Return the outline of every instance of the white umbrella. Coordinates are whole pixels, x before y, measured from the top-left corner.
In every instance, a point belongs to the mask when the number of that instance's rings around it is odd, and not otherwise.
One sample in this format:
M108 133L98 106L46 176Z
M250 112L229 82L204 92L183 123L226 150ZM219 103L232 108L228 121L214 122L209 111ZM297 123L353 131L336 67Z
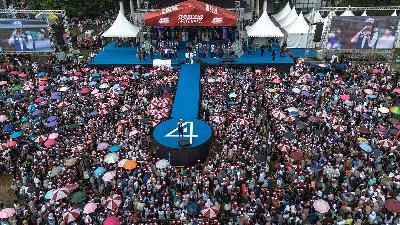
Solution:
M204 217L209 218L213 218L217 217L217 216L219 213L218 209L214 207L208 207L210 208L206 208L201 211Z
M118 153L110 153L106 155L104 159L104 163L105 162L109 164L112 164L117 162L119 160L119 156Z
M328 203L327 201L326 203L326 201L322 199L319 199L314 201L313 205L316 211L320 213L327 213L329 211L330 207Z
M387 108L385 107L381 107L377 110L379 110L379 112L386 114L390 112L391 111Z
M274 117L280 120L282 120L286 118L286 116L283 112L279 111L276 111L272 113Z
M62 87L58 89L58 91L63 92L67 91L69 88L70 87Z
M68 197L69 193L69 191L68 190L64 188L59 188L61 189L58 189L52 192L51 196L51 200L53 200L55 202L61 201L60 200Z
M114 171L108 171L110 172L106 172L103 176L103 178L102 176L103 181L108 182L112 180L116 175L116 172Z
M109 197L105 200L104 205L107 209L114 210L116 210L122 202L122 197L120 195L114 194L113 196Z
M4 115L0 115L0 122L4 122L8 120L7 116Z
M293 92L297 94L301 92L302 91L298 88L296 87L292 89Z
M387 139L383 139L385 140L380 140L379 143L382 147L387 148L389 148L393 147L393 142Z
M164 159L159 160L156 164L156 168L161 169L167 168L170 164L168 160Z
M105 83L101 84L99 87L100 89L104 89L109 88L109 84Z
M70 209L66 212L63 215L63 220L68 223L70 223L74 221L79 217L80 213L80 209L78 208L74 208Z
M128 159L123 159L118 162L118 167L122 167L121 168L125 166L123 165L127 162L125 161L128 161Z

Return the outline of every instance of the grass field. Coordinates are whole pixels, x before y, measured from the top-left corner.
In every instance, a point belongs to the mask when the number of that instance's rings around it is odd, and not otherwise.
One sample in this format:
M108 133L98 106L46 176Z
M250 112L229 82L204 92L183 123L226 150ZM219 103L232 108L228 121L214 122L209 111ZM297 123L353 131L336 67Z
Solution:
M11 182L13 177L11 175L3 173L0 173L0 199L4 202L4 206L7 207L12 207L13 203L13 201L17 199L17 198L14 193L10 188Z

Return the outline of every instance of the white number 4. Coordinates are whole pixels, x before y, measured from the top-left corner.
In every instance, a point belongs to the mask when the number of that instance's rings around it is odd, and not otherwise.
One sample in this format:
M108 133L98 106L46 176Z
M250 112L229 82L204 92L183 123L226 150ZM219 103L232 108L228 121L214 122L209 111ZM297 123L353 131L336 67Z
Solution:
M186 138L189 137L189 141L191 145L192 143L193 138L198 137L198 135L194 134L193 135L194 129L193 122L184 122L183 125L184 130L183 131L184 135L182 136ZM179 136L178 132L178 128L176 128L172 130L172 131L165 135L165 137L169 137L178 138ZM189 127L189 132L188 130ZM190 134L187 134L188 133Z

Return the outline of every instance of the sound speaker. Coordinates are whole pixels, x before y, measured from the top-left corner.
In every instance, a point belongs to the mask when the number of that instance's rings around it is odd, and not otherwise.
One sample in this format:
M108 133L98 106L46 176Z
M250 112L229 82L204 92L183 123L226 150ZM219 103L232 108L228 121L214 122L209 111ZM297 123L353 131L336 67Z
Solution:
M178 143L179 146L183 148L186 147L190 146L190 144L189 140L179 140Z
M323 29L323 25L325 24L321 23L317 23L316 26L315 32L313 40L315 42L320 42L321 40Z

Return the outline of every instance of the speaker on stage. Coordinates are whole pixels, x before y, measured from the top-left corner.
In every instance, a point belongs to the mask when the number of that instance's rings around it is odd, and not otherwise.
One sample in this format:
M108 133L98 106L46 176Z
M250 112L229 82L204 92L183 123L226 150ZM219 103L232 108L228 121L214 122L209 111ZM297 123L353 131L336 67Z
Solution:
M323 29L324 24L322 23L317 23L316 26L315 32L313 40L315 42L320 42L321 40Z
M190 146L190 141L188 140L178 140L178 145L182 148Z

